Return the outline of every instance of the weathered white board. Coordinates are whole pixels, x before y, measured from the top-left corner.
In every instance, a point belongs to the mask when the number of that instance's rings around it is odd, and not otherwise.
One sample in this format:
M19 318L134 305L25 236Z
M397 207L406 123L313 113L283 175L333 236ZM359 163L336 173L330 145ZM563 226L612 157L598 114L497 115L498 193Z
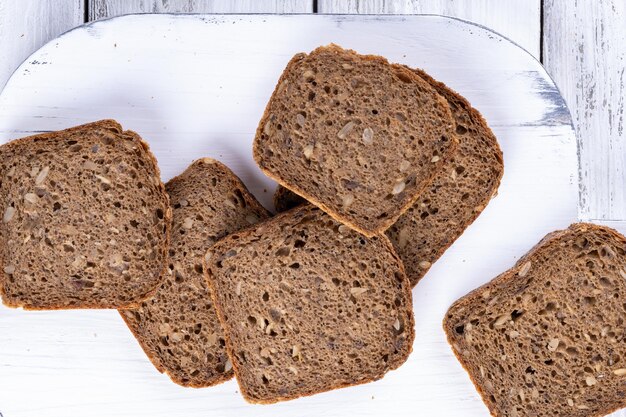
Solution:
M126 128L136 130L149 142L160 163L164 181L182 171L192 160L204 156L216 157L232 167L266 206L275 185L261 174L252 161L251 143L258 120L281 72L292 54L332 42L366 53L382 54L393 61L423 68L467 97L485 115L504 151L505 173L499 193L479 218L430 271L413 292L418 336L408 363L377 382L271 406L249 406L240 398L235 380L209 389L186 389L175 385L153 368L115 311L27 312L0 307L0 411L5 417L58 416L119 416L154 417L189 416L390 416L488 416L487 410L446 343L440 323L447 307L456 299L508 268L546 233L576 221L578 190L576 143L568 110L545 70L530 54L491 31L458 20L433 16L209 16L136 15L102 21L71 31L40 49L19 68L0 95L0 142L38 132L54 130L102 118L117 118Z
M434 14L459 18L483 25L507 37L540 59L541 29L541 0L468 0L462 1L456 0L317 0L317 9L319 13L356 14ZM99 0L108 2L117 0Z
M68 30L84 23L84 16L85 4L83 0L0 0L0 90L12 73L25 58L48 41Z
M544 52L546 68L554 78L571 108L579 143L581 179L580 217L586 219L622 221L626 225L626 73L626 2L622 0L580 1L564 1L546 0L544 4L545 13Z

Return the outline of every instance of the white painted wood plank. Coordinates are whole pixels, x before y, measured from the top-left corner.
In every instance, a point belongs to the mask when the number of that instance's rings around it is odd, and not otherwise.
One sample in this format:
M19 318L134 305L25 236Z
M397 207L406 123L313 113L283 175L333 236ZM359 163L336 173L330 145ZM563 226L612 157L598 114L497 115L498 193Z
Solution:
M482 112L498 137L504 153L505 172L499 192L480 217L435 265L413 293L418 339L407 363L378 382L266 407L244 404L233 381L208 389L186 389L175 385L154 369L115 311L24 312L0 307L0 411L7 417L65 417L128 416L145 417L267 416L415 416L415 409L425 416L477 417L489 415L472 384L446 344L440 321L452 301L504 271L548 232L576 221L577 185L576 143L567 108L542 66L527 53L490 31L457 20L431 16L203 16L139 15L103 21L72 31L38 52L32 61L21 66L0 96L0 143L38 131L54 130L105 117L117 118L126 128L138 131L150 144L159 161L164 181L181 172L192 159L210 155L227 163L266 205L275 185L262 175L251 159L251 143L259 118L282 70L294 53L333 41L362 52L383 55L394 61L421 67L467 97Z
M313 0L89 0L89 21L132 13L313 13Z
M580 217L585 219L626 220L626 132L625 127L626 71L626 2L621 0L581 1L564 1L546 0L544 8L545 35L544 40L544 64L558 85L570 107L574 121L579 143L581 179Z
M84 15L84 0L0 0L0 91L13 72L29 55L49 40L70 29L83 23Z
M462 0L318 0L318 13L355 14L437 14L459 18L483 25L509 38L530 52L538 60L540 56L541 8L541 0L474 0L470 1Z

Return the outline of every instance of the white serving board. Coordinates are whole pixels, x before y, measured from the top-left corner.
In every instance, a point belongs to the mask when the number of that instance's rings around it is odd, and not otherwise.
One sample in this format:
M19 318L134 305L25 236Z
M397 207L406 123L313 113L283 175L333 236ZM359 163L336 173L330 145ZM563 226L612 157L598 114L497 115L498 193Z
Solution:
M5 417L90 416L329 416L488 416L484 405L446 343L440 323L448 306L456 299L505 270L549 231L566 227L577 219L578 179L576 144L569 113L556 87L539 63L527 52L501 36L482 27L440 16L282 16L134 15L93 23L69 32L40 49L17 70L0 96L0 143L37 132L56 130L102 118L114 118L149 142L160 163L164 181L182 171L192 160L205 156L217 157L231 167L267 207L275 186L253 164L251 146L255 128L282 69L294 53L332 42L363 52L384 55L392 61L423 68L468 98L483 113L499 140L504 153L505 173L499 193L479 218L445 254L413 292L417 331L414 351L406 364L380 381L271 406L248 405L241 398L234 380L210 389L180 388L154 369L115 311L27 312L0 307L0 411Z

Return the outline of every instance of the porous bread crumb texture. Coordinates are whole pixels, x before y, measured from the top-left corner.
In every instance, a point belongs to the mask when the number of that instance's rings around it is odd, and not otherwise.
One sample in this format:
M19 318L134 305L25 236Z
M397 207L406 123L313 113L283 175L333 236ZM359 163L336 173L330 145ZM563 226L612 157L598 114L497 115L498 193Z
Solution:
M479 112L471 106L467 100L443 84L433 79L422 70L413 70L422 78L431 84L447 101L456 123L456 133L459 140L458 151L451 160L445 163L444 169L437 173L433 181L418 199L386 232L402 260L411 283L414 287L445 251L482 212L496 192L504 171L502 153L494 135ZM274 203L277 211L281 212L301 204L307 200L280 186L274 195Z
M499 417L544 416L562 415L584 417L605 415L626 405L626 326L626 239L612 229L579 222L566 230L551 233L517 263L515 267L454 303L446 314L444 328L454 352L467 371L492 414Z
M443 169L437 173L433 181L418 199L386 232L403 262L410 281L414 287L445 251L481 213L496 193L504 171L502 153L495 136L479 112L471 106L467 100L443 84L433 79L421 70L414 70L417 74L432 85L447 101L455 121L459 147L453 158L446 162Z
M2 216L0 223L0 283L3 303L8 306L29 309L116 308L135 305L153 293L162 281L170 232L171 210L155 159L145 142L134 132L124 131L117 122L106 120L61 131L33 136L14 141L0 147L0 209Z
M414 329L410 284L391 245L384 236L365 238L311 205L306 205L282 214L249 230L231 235L214 245L205 258L206 273L225 333L227 346L242 393L249 402L270 403L379 379L389 370L397 368L406 360L412 348Z
M173 209L172 234L168 263L167 278L152 298L143 302L139 308L121 311L120 313L150 359L159 371L167 373L173 381L183 386L206 387L228 380L233 376L232 367L225 349L225 340L203 274L202 260L206 250L218 240L228 234L268 218L269 214L248 191L241 181L226 166L215 160L204 158L196 161L182 174L169 181L166 186Z
M299 54L292 58L280 79L258 127L254 143L254 157L261 169L269 176L321 208L338 220L368 236L384 231L410 206L456 149L456 138L452 116L445 100L425 81L405 67L388 63L384 58L360 54L333 45L319 48L308 54Z

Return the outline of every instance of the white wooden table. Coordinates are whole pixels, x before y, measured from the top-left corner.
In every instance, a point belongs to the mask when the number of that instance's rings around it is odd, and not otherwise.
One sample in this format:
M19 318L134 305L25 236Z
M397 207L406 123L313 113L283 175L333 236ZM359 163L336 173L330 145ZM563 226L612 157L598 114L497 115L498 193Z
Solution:
M574 2L555 0L318 0L85 0L0 0L0 88L18 65L39 47L59 34L85 22L130 13L144 12L221 13L316 13L409 14L442 14L473 21L498 31L524 48L546 66L569 105L578 138L580 179L579 218L610 224L626 232L626 140L624 126L626 47L626 0L599 0L591 2ZM48 362L69 360L59 343L59 351L49 353L49 359L33 364L33 368L55 370ZM46 409L37 409L37 392L23 395L29 409L44 417ZM97 338L115 337L116 333L91 335L86 328L83 337L78 343L88 347ZM140 411L131 409L142 402L141 397L135 402L120 403L120 415ZM220 412L219 405L211 404L205 410L213 415ZM0 326L5 341L11 341L10 329ZM77 373L92 369L85 363L78 363ZM98 372L115 372L116 362L109 371L106 366L98 366ZM45 321L34 318L33 326L45 326ZM110 403L116 399L104 397L102 401ZM152 371L138 368L137 373ZM3 410L0 392L0 416ZM59 408L67 403L59 399ZM97 403L92 414L98 415Z

